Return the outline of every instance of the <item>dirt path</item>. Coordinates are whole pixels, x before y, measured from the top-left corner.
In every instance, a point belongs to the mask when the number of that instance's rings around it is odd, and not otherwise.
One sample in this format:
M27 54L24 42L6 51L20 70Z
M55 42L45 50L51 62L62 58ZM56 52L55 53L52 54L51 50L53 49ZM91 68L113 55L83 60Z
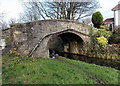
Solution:
M105 82L103 80L99 79L91 74L87 71L82 69L82 71L81 68L79 66L64 60L64 59L61 58L63 57L55 57L57 58L55 60L59 61L68 65L68 66L75 67L77 68L83 72L85 72L87 77L94 80L94 82L95 80L97 84L105 84Z

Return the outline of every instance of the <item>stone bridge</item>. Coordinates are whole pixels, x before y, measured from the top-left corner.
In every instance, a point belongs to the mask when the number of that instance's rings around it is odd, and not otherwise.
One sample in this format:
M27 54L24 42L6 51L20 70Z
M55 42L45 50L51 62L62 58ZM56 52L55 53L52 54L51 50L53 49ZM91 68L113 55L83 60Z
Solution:
M88 26L86 25L75 21L65 20L40 20L42 21L27 22L29 23L19 24L15 24L11 25L12 38L13 40L14 46L19 53L23 56L27 56L26 55L34 57L43 57L43 58L47 57L51 54L51 50L53 50L61 52L65 52L77 54L85 54L86 52L87 47L86 46L89 42L89 30L94 27Z

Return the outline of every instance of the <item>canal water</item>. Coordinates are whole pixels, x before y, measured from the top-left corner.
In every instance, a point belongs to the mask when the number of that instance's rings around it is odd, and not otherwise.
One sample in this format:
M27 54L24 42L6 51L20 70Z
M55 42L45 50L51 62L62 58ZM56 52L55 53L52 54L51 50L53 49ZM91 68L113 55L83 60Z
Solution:
M116 69L120 70L120 62L119 64L120 60L119 62L117 60L105 59L98 58L85 56L86 55L75 54L63 52L60 52L56 51L56 53L60 56L62 56L70 59L83 61L84 62L98 65L103 66L111 67Z

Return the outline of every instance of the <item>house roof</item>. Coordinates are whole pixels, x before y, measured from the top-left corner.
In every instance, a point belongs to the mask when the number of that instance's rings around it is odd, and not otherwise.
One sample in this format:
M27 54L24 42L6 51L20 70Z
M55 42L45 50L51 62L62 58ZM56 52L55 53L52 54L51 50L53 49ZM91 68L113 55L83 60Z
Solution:
M120 8L120 2L119 4L115 6L112 10L113 11L119 10Z
M104 23L107 23L114 22L114 18L109 18L105 20L104 19Z

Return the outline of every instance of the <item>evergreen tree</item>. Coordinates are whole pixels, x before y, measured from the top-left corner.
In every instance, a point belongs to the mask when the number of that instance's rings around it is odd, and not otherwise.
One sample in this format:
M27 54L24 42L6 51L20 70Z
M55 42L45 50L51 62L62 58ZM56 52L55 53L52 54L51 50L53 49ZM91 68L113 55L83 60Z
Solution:
M92 17L92 22L94 25L94 27L99 28L101 27L99 26L103 24L103 17L101 13L99 12L97 12L93 14Z

